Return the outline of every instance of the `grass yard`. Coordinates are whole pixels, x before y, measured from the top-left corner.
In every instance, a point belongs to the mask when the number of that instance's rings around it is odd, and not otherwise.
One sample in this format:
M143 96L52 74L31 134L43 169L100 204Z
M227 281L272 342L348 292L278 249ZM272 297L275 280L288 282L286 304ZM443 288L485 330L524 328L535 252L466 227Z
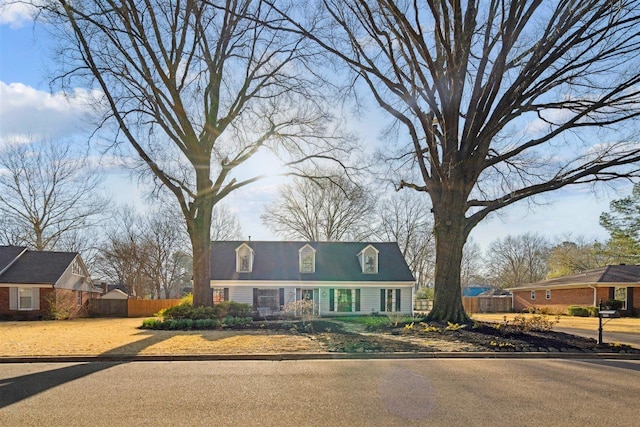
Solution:
M320 345L307 337L276 333L272 331L231 331L227 330L185 331L154 331L138 329L144 319L138 318L130 319L79 319L64 321L36 321L0 322L0 356L43 356L66 355L126 355L183 354L225 354L248 353L267 353L284 349L289 352L306 351L322 351Z

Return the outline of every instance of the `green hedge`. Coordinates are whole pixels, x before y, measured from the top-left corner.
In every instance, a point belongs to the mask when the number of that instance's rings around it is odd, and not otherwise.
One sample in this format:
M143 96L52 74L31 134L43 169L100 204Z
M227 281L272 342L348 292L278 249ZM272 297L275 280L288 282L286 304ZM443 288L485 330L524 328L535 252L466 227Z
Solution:
M567 314L571 316L582 317L598 317L598 307L592 306L585 306L573 305L568 307L567 308Z
M231 301L225 301L212 306L193 306L188 303L185 303L162 310L156 315L164 320L174 320L189 319L193 320L210 319L220 320L229 317L237 317L244 318L253 316L253 308L248 304L244 304Z
M211 329L215 329L227 326L245 326L251 324L253 320L251 317L237 317L229 316L221 320L217 319L177 319L158 319L160 318L144 319L141 329L164 330L188 330Z

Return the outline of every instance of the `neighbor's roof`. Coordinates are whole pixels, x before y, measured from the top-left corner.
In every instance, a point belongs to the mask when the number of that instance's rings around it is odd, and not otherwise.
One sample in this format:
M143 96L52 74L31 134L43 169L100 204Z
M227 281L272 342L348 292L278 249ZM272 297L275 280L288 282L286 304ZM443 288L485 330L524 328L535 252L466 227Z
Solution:
M599 285L603 286L609 284L635 284L640 285L640 265L626 265L612 265L595 269L589 270L574 274L546 280L534 283L522 285L507 289L512 290L518 290L559 287L574 287L582 285Z
M283 242L261 241L228 241L224 242L211 242L211 280L295 281L315 282L319 281L340 282L414 282L415 280L396 242L301 242L287 241ZM378 251L378 274L363 274L357 255L370 244ZM236 273L236 249L244 243L254 250L254 261L251 273ZM299 273L299 250L307 245L315 249L315 273Z
M9 284L55 284L78 254L70 252L30 251L24 251L24 248L13 246L0 246L0 265L11 265L0 276L0 283ZM21 248L20 252L15 248ZM10 257L11 261L7 261Z

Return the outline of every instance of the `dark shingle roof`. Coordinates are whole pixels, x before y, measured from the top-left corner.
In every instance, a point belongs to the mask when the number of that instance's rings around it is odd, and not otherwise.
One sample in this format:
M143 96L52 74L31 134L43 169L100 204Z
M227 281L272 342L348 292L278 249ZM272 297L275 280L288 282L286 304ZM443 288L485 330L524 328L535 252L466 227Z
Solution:
M588 270L582 272L529 284L525 284L517 287L509 288L516 290L520 288L531 288L573 286L584 284L594 284L623 283L636 284L640 283L640 266L636 265L612 265L604 267Z
M310 242L229 241L225 242L211 242L211 280L299 281L323 281L398 282L415 280L397 244L388 242ZM357 255L370 244L378 250L378 274L363 274ZM236 249L245 242L254 250L254 261L251 273L236 273ZM307 244L315 249L315 273L299 273L299 250Z
M4 271L27 247L15 246L0 246L0 272Z
M67 252L51 252L27 251L20 256L0 277L0 283L21 284L55 284L65 271L73 260L77 255L77 253ZM10 250L4 249L13 247L0 247L0 253L9 254Z

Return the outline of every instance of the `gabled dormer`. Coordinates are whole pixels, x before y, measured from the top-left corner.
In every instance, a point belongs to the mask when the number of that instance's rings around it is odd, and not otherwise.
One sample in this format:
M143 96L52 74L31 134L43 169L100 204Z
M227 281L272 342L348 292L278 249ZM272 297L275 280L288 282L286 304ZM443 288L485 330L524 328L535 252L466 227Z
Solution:
M253 263L255 254L252 248L246 243L242 243L236 250L236 272L245 273L252 272Z
M315 273L315 257L316 251L311 245L307 244L299 250L299 273Z
M379 251L372 245L368 245L358 254L358 258L363 272L365 274L378 274L378 257Z

